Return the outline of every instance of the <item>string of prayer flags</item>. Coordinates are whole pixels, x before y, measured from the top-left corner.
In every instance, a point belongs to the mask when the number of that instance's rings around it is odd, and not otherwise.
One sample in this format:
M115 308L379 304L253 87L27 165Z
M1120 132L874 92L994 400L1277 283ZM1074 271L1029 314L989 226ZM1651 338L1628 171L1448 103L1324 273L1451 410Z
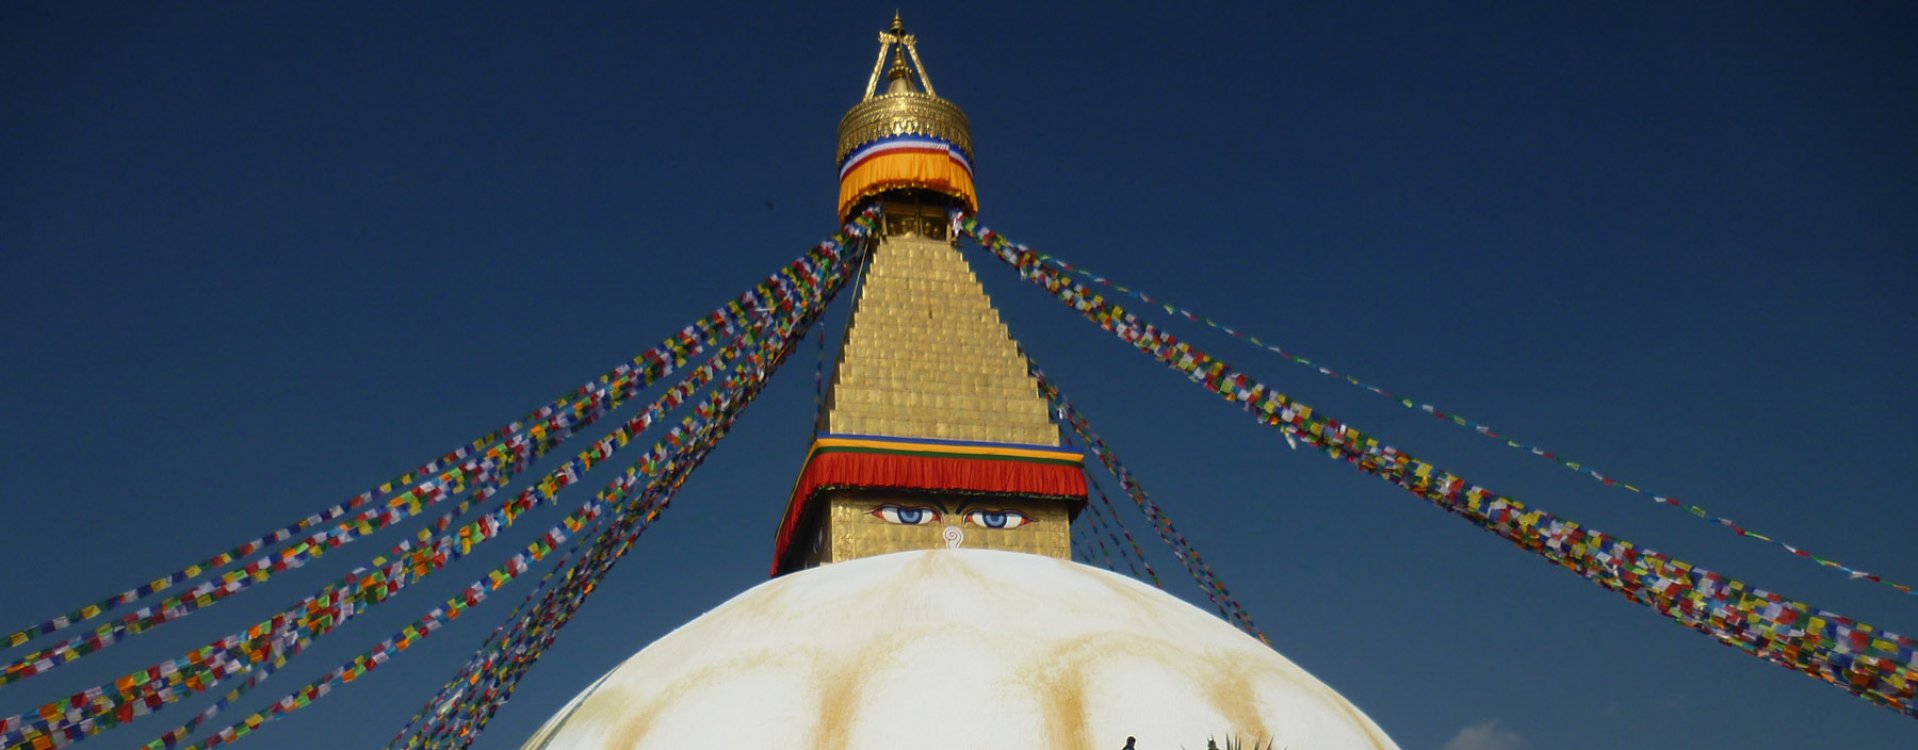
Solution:
M709 362L641 414L496 510L454 532L435 535L423 530L417 548L410 540L395 547L392 561L380 557L372 564L380 570L356 569L344 580L271 619L183 656L40 708L30 720L23 714L0 720L0 741L30 747L62 747L240 675L253 675L241 692L298 654L311 640L397 593L405 584L469 553L475 545L495 537L527 509L551 500L562 489L707 383L719 366ZM750 303L739 307L757 319L811 307L821 295L820 283L842 280L845 258L830 242L788 266L748 295ZM565 537L560 527L576 531L585 521L571 516L531 547L469 588L447 606L447 620L483 600L488 592L525 573ZM356 664L336 674L348 682L384 660L391 651L377 649L365 656L373 662ZM724 350L727 359L739 356L737 346L756 326L741 329L729 324L723 329L738 335ZM243 736L259 724L255 716L224 733L227 738ZM682 428L674 428L662 443L678 447L688 439ZM190 723L196 726L231 701L224 697ZM869 212L851 225L869 232L875 217ZM275 706L302 705L313 696L296 696ZM711 412L706 403L694 410L703 417ZM755 353L747 359L757 367L764 357ZM657 456L643 459L647 466L658 466ZM676 366L687 361L683 355L676 355ZM540 425L527 432L545 432Z
M299 708L319 697L333 683L351 682L438 629L444 622L461 616L465 610L486 601L489 595L529 571L566 540L569 532L595 525L608 506L615 503L635 484L639 467L658 464L669 452L670 437L658 442L604 489L537 538L527 548L472 582L455 595L411 625L324 676L272 704L266 712L272 716ZM749 327L661 399L683 399L708 383L713 369L739 357L739 343L757 338ZM146 747L155 749L176 746L232 699L247 692L270 672L259 673L232 691L223 699L183 724L153 740ZM246 728L259 726L252 716L207 740L218 745L243 735ZM302 637L293 653L303 649L311 639Z
M301 708L327 694L333 683L351 682L431 632L435 614L431 613L422 623L395 635L324 677L210 737L197 747L213 747L233 741L284 713ZM642 472L658 471L673 464L671 454L688 444L690 435L701 433L700 423L715 414L712 403L700 403L688 417L589 503L588 515L610 505L617 509L621 498L633 488ZM449 620L486 598L486 593L525 573L540 556L550 553L564 537L557 525L529 549L470 586L462 596L449 601L444 609ZM818 264L803 267L797 264L782 272L790 280L802 284L798 294L780 298L777 303L753 308L762 315L813 307L819 295L813 285L843 278L844 259L835 257L830 269L821 269ZM203 712L187 724L150 743L149 748L171 747L218 711ZM714 367L703 367L667 396L675 404L697 391L699 386L709 381ZM743 356L733 351L731 345L714 357L716 361L732 360L734 370L763 363L765 342L758 353ZM615 434L604 439L594 449L608 455L628 437ZM565 529L573 531L588 527L589 521L576 512L561 523ZM634 422L657 420L660 412L651 408ZM740 334L742 339L757 340L757 325ZM872 217L868 216L865 224L855 221L855 227L868 228ZM774 327L783 332L788 324L778 323ZM821 246L835 254L837 246Z
M275 553L265 555L219 577L125 615L118 620L101 625L86 635L74 637L23 655L0 668L0 686L26 679L123 641L128 635L136 635L173 621L270 580L275 574L300 567L335 549L421 513L464 486L423 485L332 529L319 533ZM526 467L529 450L522 435L515 435L482 462L476 462L462 481L471 481L479 488L439 522L439 528L477 502L483 502ZM584 425L570 425L547 435L549 444L571 435L573 429ZM545 448L535 446L530 452L543 452Z
M382 665L395 655L409 648L415 641L430 636L460 612L443 606L434 609L421 618L329 674L329 680L316 682L274 704L274 708L284 710L302 707L330 692L331 678L349 682ZM223 709L258 685L286 662L284 658L253 670L247 680L234 688L182 725L170 730L143 746L151 750L175 747L200 726L220 713ZM229 741L257 728L260 721L243 722L240 731L230 730L220 735ZM297 642L287 650L286 658L296 655L312 642L308 637ZM471 606L463 596L456 600L462 605ZM476 600L484 601L484 591L480 590ZM528 552L536 552L541 546L536 543Z
M1123 522L1119 513L1095 475L1087 472L1088 495L1098 498L1099 503L1088 502L1085 509L1090 512L1090 522L1095 530L1103 530L1106 537L1110 539L1115 547L1119 547L1133 578L1150 581L1156 588L1164 589L1163 582L1146 557L1140 545ZM1071 447L1073 443L1069 435L1062 435L1067 446ZM1101 539L1099 545L1102 552L1106 549ZM1123 535L1125 544L1120 543L1119 535ZM1141 576L1140 569L1142 565L1145 575ZM1104 512L1099 508L1103 504Z
M468 676L487 669L513 647L508 641L509 625L517 624L555 580L572 581L578 575L576 562L584 550L598 547L605 531L607 514L602 514L574 538L572 547L545 573L500 624L496 625L488 634L476 651L407 722L396 737L404 736L429 712L463 692ZM624 476L635 477L639 467L631 465ZM622 509L609 514L617 518L624 518L627 512Z
M1130 551L1128 563L1135 558L1143 570L1146 578L1158 589L1164 590L1164 583L1145 555L1140 544L1120 519L1119 511L1106 492L1102 483L1089 475L1089 485L1093 494L1104 508L1104 513L1110 524L1118 529ZM1139 571L1133 570L1133 574L1136 578Z
M477 734L482 725L510 696L521 674L544 653L556 633L595 589L612 565L660 513L697 460L688 454L703 455L716 439L710 422L704 429L686 431L688 438L658 466L662 474L654 478L632 506L616 516L614 526L595 540L593 547L568 572L561 587L548 592L536 607L516 619L497 643L483 650L484 655L452 681L454 692L437 698L425 714L433 717L411 737L428 740L424 746L439 746L450 738L461 743Z
M1741 537L1769 544L1790 554L1844 574L1850 579L1876 583L1907 594L1918 595L1913 587L1809 552L1748 528L1728 518L1716 515L1699 506L1649 490L1578 460L1502 432L1469 417L1373 384L1354 375L1338 371L1240 329L1227 325L1139 289L1116 283L1106 276L1045 253L1034 252L1034 257L1039 261L1162 309L1167 313L1220 331L1318 373L1385 398L1408 409L1421 412L1507 446L1550 461L1599 483L1646 497L1656 504L1675 509Z
M409 648L415 642L431 635L446 623L487 600L490 594L527 572L567 539L561 528L584 528L598 521L605 509L604 501L614 493L606 492L562 521L509 560L468 584L460 593L424 615L418 620L316 680L273 703L263 712L245 718L194 747L210 747L229 743L272 718L303 707L329 692L332 685L350 683ZM163 734L145 745L150 750L175 747L202 724L217 714L220 707L258 684L261 674L229 693L225 700L196 715L186 723ZM647 455L656 460L669 451L663 439ZM630 486L631 482L616 480L615 486Z
M422 484L386 502L384 508L370 509L353 521L316 535L275 555L264 556L214 582L209 581L181 595L171 597L102 626L87 636L73 638L25 655L0 669L0 685L30 677L120 642L127 635L138 634L184 616L269 580L273 574L297 567L328 552L416 515L464 486L444 477ZM433 527L442 530L478 502L484 502L538 458L618 407L644 387L630 372L617 374L610 383L587 383L585 398L575 402L572 408L545 416L543 421L489 448L478 472L468 474L458 482L473 481L479 488L453 511L440 517ZM697 340L681 347L688 354L701 351L714 341ZM556 491L552 476L538 488L545 497ZM736 326L730 318L720 321L724 332L732 332ZM793 290L777 285L770 292L780 296ZM668 366L657 370L662 376L676 368ZM574 468L563 466L561 477Z
M973 217L955 214L954 225L1020 274L1105 330L1251 414L1257 421L1417 496L1590 581L1655 610L1678 623L1753 656L1821 680L1875 704L1918 719L1918 656L1913 639L1712 572L1538 510L1401 451L1292 399L1132 314L1039 260L1034 253L977 224Z
M214 571L244 557L290 539L300 533L342 517L398 490L401 495L429 496L433 489L472 483L471 477L446 477L445 471L471 472L474 459L532 424L539 424L576 407L576 401L621 381L640 389L646 388L698 355L720 332L743 321L750 311L788 303L778 291L817 276L819 268L842 261L822 244L744 293L701 316L675 334L570 392L560 395L505 426L486 433L444 455L365 490L350 499L134 587L5 635L4 648L18 647L33 639L98 617L117 608ZM355 525L376 518L384 511L376 506L348 523ZM873 216L862 215L847 226L873 221ZM0 685L20 677L8 673L0 676Z
M1107 567L1111 569L1110 554L1104 541L1109 540L1121 551L1120 556L1125 559L1129 572L1134 579L1150 580L1156 588L1163 589L1163 582L1145 558L1143 551L1119 518L1109 499L1096 481L1089 477L1088 486L1098 497L1100 503L1088 503L1087 507L1095 532L1103 532L1104 538L1094 537L1102 554L1107 555ZM1105 518L1108 510L1111 514L1111 519ZM1121 533L1124 537L1124 545L1120 540ZM1105 506L1106 511L1099 508L1101 504ZM1143 575L1140 570L1142 565L1144 571Z
M498 678L507 661L517 661L544 647L528 645L528 635L550 630L552 623L552 602L556 596L576 596L581 599L595 589L605 570L593 569L593 562L626 547L621 538L636 520L643 524L657 518L659 478L685 466L685 452L701 449L710 430L709 423L695 420L683 424L681 434L691 436L673 448L662 442L659 455L645 464L649 470L659 472L636 501L627 499L641 474L631 470L615 489L621 499L613 506L614 527L594 537L587 553L565 569L562 586L547 593L538 606L528 611L524 604L508 617L509 624L496 629L479 651L407 725L409 730L424 715L433 714L435 724L446 721L466 704L461 699L485 700L495 695L489 682ZM701 410L701 421L709 414L726 420L726 402L715 400L720 410Z
M1117 539L1105 525L1097 512L1088 504L1085 511L1075 521L1083 520L1084 533L1073 534L1071 540L1074 559L1089 565L1098 561L1111 572L1117 572L1112 553L1105 543L1107 538ZM1135 578L1139 577L1136 565L1131 565L1132 574Z
M1082 513L1078 520L1084 520L1085 533L1074 534L1071 538L1073 559L1089 565L1095 562L1100 562L1111 572L1118 572L1110 551L1105 544L1106 528L1095 513ZM1133 575L1137 577L1136 566L1133 566ZM1099 554L1094 556L1095 547Z
M614 543L609 550L602 544L578 564L589 572L570 575L565 585L548 594L540 609L515 621L511 633L497 648L514 656L510 659L483 659L479 671L465 671L461 692L441 695L421 713L433 715L433 721L413 732L412 721L388 747L467 748L514 692L519 679L541 656L593 588L593 582L602 577L671 502L674 493L731 426L740 409L748 405L789 354L801 344L808 326L814 324L844 283L843 272L824 282L827 294L814 306L808 306L801 318L782 321L778 348L752 360L750 369L736 368L736 377L722 387L733 399L715 408L719 418L690 441L683 469L654 480L643 502L604 537ZM860 232L847 232L853 237L864 237L871 227L859 225ZM846 242L849 238L843 234L832 242ZM459 674L448 685L462 682Z
M1221 615L1264 643L1270 643L1241 603L1237 601L1196 549L1118 459L1085 419L1036 365L1029 365L1029 372L1036 380L1040 394L1048 400L1054 411L1079 438L1141 510L1170 550L1186 569Z
M79 698L87 698L92 712L74 712L54 718L43 705L39 720L22 722L19 716L0 721L7 731L0 739L30 742L42 736L58 737L92 719L91 734L117 724L123 707L142 704L152 710L210 688L252 666L269 654L277 660L297 655L306 644L398 593L404 587L471 553L476 545L495 538L525 512L547 498L555 490L530 488L496 510L455 530L436 535L426 532L416 548L410 539L395 547L390 563L383 557L372 562L377 571L362 567L277 615L241 633L232 634L202 650L158 666L157 670L177 675L188 691L139 679L140 672L50 706L71 705ZM571 483L565 478L584 471L583 467L574 472L555 471L543 485L550 487ZM476 583L461 596L468 606L484 598L485 589ZM655 417L651 409L634 421L648 426ZM677 400L686 390L676 389L661 400ZM495 587L505 580L497 571L488 578ZM557 525L547 536L563 533ZM624 430L635 432L631 422ZM688 379L698 378L697 370Z

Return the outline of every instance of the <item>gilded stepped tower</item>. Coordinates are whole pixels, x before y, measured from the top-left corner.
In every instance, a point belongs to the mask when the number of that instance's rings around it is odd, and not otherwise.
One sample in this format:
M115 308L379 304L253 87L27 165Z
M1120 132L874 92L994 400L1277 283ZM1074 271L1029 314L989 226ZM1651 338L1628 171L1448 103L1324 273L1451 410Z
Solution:
M524 750L673 750L690 747L797 748L807 750L965 750L1027 748L1101 750L1194 747L1208 736L1233 735L1264 746L1337 750L1394 750L1391 740L1356 707L1279 654L1211 614L1141 582L1070 560L1069 527L1087 492L1082 458L1065 450L1017 346L947 234L946 210L976 206L964 113L931 92L910 36L895 17L866 93L840 125L841 217L880 201L885 223L867 265L827 399L779 531L773 577L649 645L578 694L525 743ZM890 53L887 92L873 94Z
M947 242L895 235L880 245L868 269L819 426L823 432L1058 446L1059 434L1017 348L965 261Z
M1070 559L1070 521L1086 500L1080 455L1059 449L1059 431L1016 343L946 231L949 208L976 208L968 124L961 109L933 93L916 51L916 42L898 19L880 36L881 48L865 97L842 120L839 134L840 214L847 217L876 200L884 215L880 238L863 273L854 311L817 424L818 430L779 532L773 569L775 575L827 563L905 550L956 547L1013 550ZM892 59L885 93L874 93L889 51Z

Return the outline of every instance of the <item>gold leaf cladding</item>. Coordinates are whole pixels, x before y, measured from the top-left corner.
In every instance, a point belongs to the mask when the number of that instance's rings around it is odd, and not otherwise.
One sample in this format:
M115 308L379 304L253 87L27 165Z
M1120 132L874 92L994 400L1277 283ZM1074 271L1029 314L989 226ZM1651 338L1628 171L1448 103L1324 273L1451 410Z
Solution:
M857 147L885 137L897 135L925 135L940 138L956 145L970 157L973 153L968 119L961 109L946 99L918 92L884 94L867 99L854 106L842 119L838 133L839 146L834 162L843 161L848 154Z
M958 250L942 241L903 237L886 238L873 255L835 371L821 426L829 432L918 438L970 440L1058 446L1059 436L1047 406L1027 372L1028 364Z

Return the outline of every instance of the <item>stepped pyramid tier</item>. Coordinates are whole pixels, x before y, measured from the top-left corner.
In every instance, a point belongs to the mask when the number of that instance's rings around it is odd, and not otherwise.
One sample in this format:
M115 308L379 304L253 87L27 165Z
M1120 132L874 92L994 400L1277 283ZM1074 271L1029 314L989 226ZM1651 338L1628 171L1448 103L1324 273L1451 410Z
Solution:
M1082 454L1061 448L1060 434L1022 353L949 234L948 210L976 208L971 172L971 140L963 111L934 94L912 37L896 15L890 28L879 35L880 51L864 97L842 120L839 131L842 216L877 201L883 216L876 244L861 272L855 306L820 413L816 433L776 537L773 575L833 562L912 549L959 547L1010 550L1070 559L1070 523L1087 499ZM886 93L874 95L889 53L892 61Z
M1060 434L1023 356L960 252L943 235L943 210L886 200L886 231L870 256L831 383L818 417L818 429L778 534L774 575L821 564L911 549L959 547L1013 550L1070 559L1070 523L1087 498L1081 453L1060 449Z
M948 197L959 204L977 210L972 167L972 144L966 114L951 102L937 96L917 53L916 40L896 14L890 28L879 33L880 50L862 100L849 111L840 122L837 155L840 178L838 211L841 218L850 216L866 199L902 189L922 190ZM886 90L877 92L880 72L885 66L889 50L892 58Z
M884 237L867 268L819 425L823 432L1059 446L1059 434L1024 358L961 254L945 241L908 236Z

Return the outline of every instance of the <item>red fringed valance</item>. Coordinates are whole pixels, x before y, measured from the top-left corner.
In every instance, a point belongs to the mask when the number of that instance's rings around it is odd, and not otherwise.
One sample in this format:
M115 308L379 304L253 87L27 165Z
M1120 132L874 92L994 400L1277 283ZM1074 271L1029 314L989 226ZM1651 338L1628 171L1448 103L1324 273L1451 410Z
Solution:
M903 441L891 438L820 437L816 440L798 480L777 537L773 574L778 575L798 524L820 489L831 487L873 488L1085 498L1087 491L1082 455L1048 447Z

